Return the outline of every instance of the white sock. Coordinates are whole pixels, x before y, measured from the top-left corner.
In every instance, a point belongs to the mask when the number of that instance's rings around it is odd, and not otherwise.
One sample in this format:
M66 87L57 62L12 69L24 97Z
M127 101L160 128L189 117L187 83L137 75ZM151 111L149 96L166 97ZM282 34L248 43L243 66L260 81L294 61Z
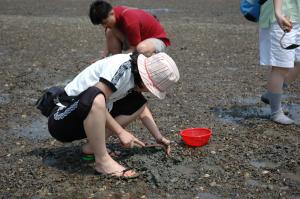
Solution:
M272 115L280 111L281 111L281 99L282 93L275 93L268 91L266 95L269 100L271 109L271 115Z

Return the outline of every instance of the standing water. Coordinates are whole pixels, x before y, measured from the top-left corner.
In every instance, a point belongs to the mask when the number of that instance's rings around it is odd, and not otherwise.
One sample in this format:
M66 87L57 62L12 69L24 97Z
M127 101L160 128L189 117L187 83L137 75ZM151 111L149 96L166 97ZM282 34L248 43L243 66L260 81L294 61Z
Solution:
M223 108L217 107L212 109L212 110L215 114L222 122L227 123L239 123L245 120L254 118L269 119L270 115L270 109L269 105L266 105L262 103L260 103L259 97L255 97L257 98L238 98L235 103L236 104L228 108ZM285 113L294 120L296 124L300 124L300 105L298 104L283 104L282 107ZM294 96L283 95L283 100L286 100L288 98L293 98Z

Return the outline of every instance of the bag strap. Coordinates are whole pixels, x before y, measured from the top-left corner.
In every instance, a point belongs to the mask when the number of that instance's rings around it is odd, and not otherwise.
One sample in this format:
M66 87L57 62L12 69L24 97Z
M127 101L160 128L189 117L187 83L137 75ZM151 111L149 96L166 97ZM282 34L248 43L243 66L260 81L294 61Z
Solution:
M63 93L59 96L58 96L57 100L60 102L68 102L69 103L74 101L79 97L77 96L68 96L65 92Z
M262 5L268 0L259 0L259 4Z

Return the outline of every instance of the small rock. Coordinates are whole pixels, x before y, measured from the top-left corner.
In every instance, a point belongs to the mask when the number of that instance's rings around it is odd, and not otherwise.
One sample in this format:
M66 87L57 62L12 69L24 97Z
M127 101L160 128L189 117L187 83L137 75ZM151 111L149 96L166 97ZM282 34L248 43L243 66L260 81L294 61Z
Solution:
M209 185L213 187L217 185L217 183L213 181L214 182L209 183Z
M98 191L102 192L106 190L107 188L108 187L104 186L98 189L100 190Z
M274 186L273 185L269 185L266 187L270 190L274 190Z
M207 178L211 176L209 174L205 174L204 177Z
M216 151L211 151L211 154L216 154Z
M57 140L54 140L49 143L52 145L54 145L56 141Z
M263 172L262 170L262 174L267 174L271 171L264 170Z
M245 178L249 178L250 176L250 175L247 171L244 175Z
M170 182L173 183L177 182L178 180L176 177L172 179L171 178Z

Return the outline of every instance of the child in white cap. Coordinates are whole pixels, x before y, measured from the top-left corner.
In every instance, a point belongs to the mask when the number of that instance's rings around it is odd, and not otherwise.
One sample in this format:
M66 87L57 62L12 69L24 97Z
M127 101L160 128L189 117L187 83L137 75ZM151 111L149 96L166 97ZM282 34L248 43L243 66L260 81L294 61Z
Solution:
M49 117L48 124L48 128L51 135L58 140L62 142L70 142L76 140L87 138L88 142L83 148L83 152L95 154L95 168L96 172L113 176L125 178L132 178L137 176L137 172L131 169L126 169L111 158L106 149L106 136L113 134L117 135L121 142L126 147L131 147L135 145L142 147L146 145L123 128L139 116L145 126L155 138L158 143L163 145L169 154L170 150L170 141L162 136L154 120L150 111L146 105L146 99L142 97L135 97L135 103L130 103L126 106L128 98L122 102L126 95L133 90L140 92L150 92L160 99L164 99L167 89L179 80L179 73L176 65L172 58L164 53L159 53L147 58L143 55L135 52L131 54L118 54L98 61L90 65L75 77L65 88L65 93L60 96L60 103L66 106L58 106L54 109ZM118 104L114 103L118 100Z

